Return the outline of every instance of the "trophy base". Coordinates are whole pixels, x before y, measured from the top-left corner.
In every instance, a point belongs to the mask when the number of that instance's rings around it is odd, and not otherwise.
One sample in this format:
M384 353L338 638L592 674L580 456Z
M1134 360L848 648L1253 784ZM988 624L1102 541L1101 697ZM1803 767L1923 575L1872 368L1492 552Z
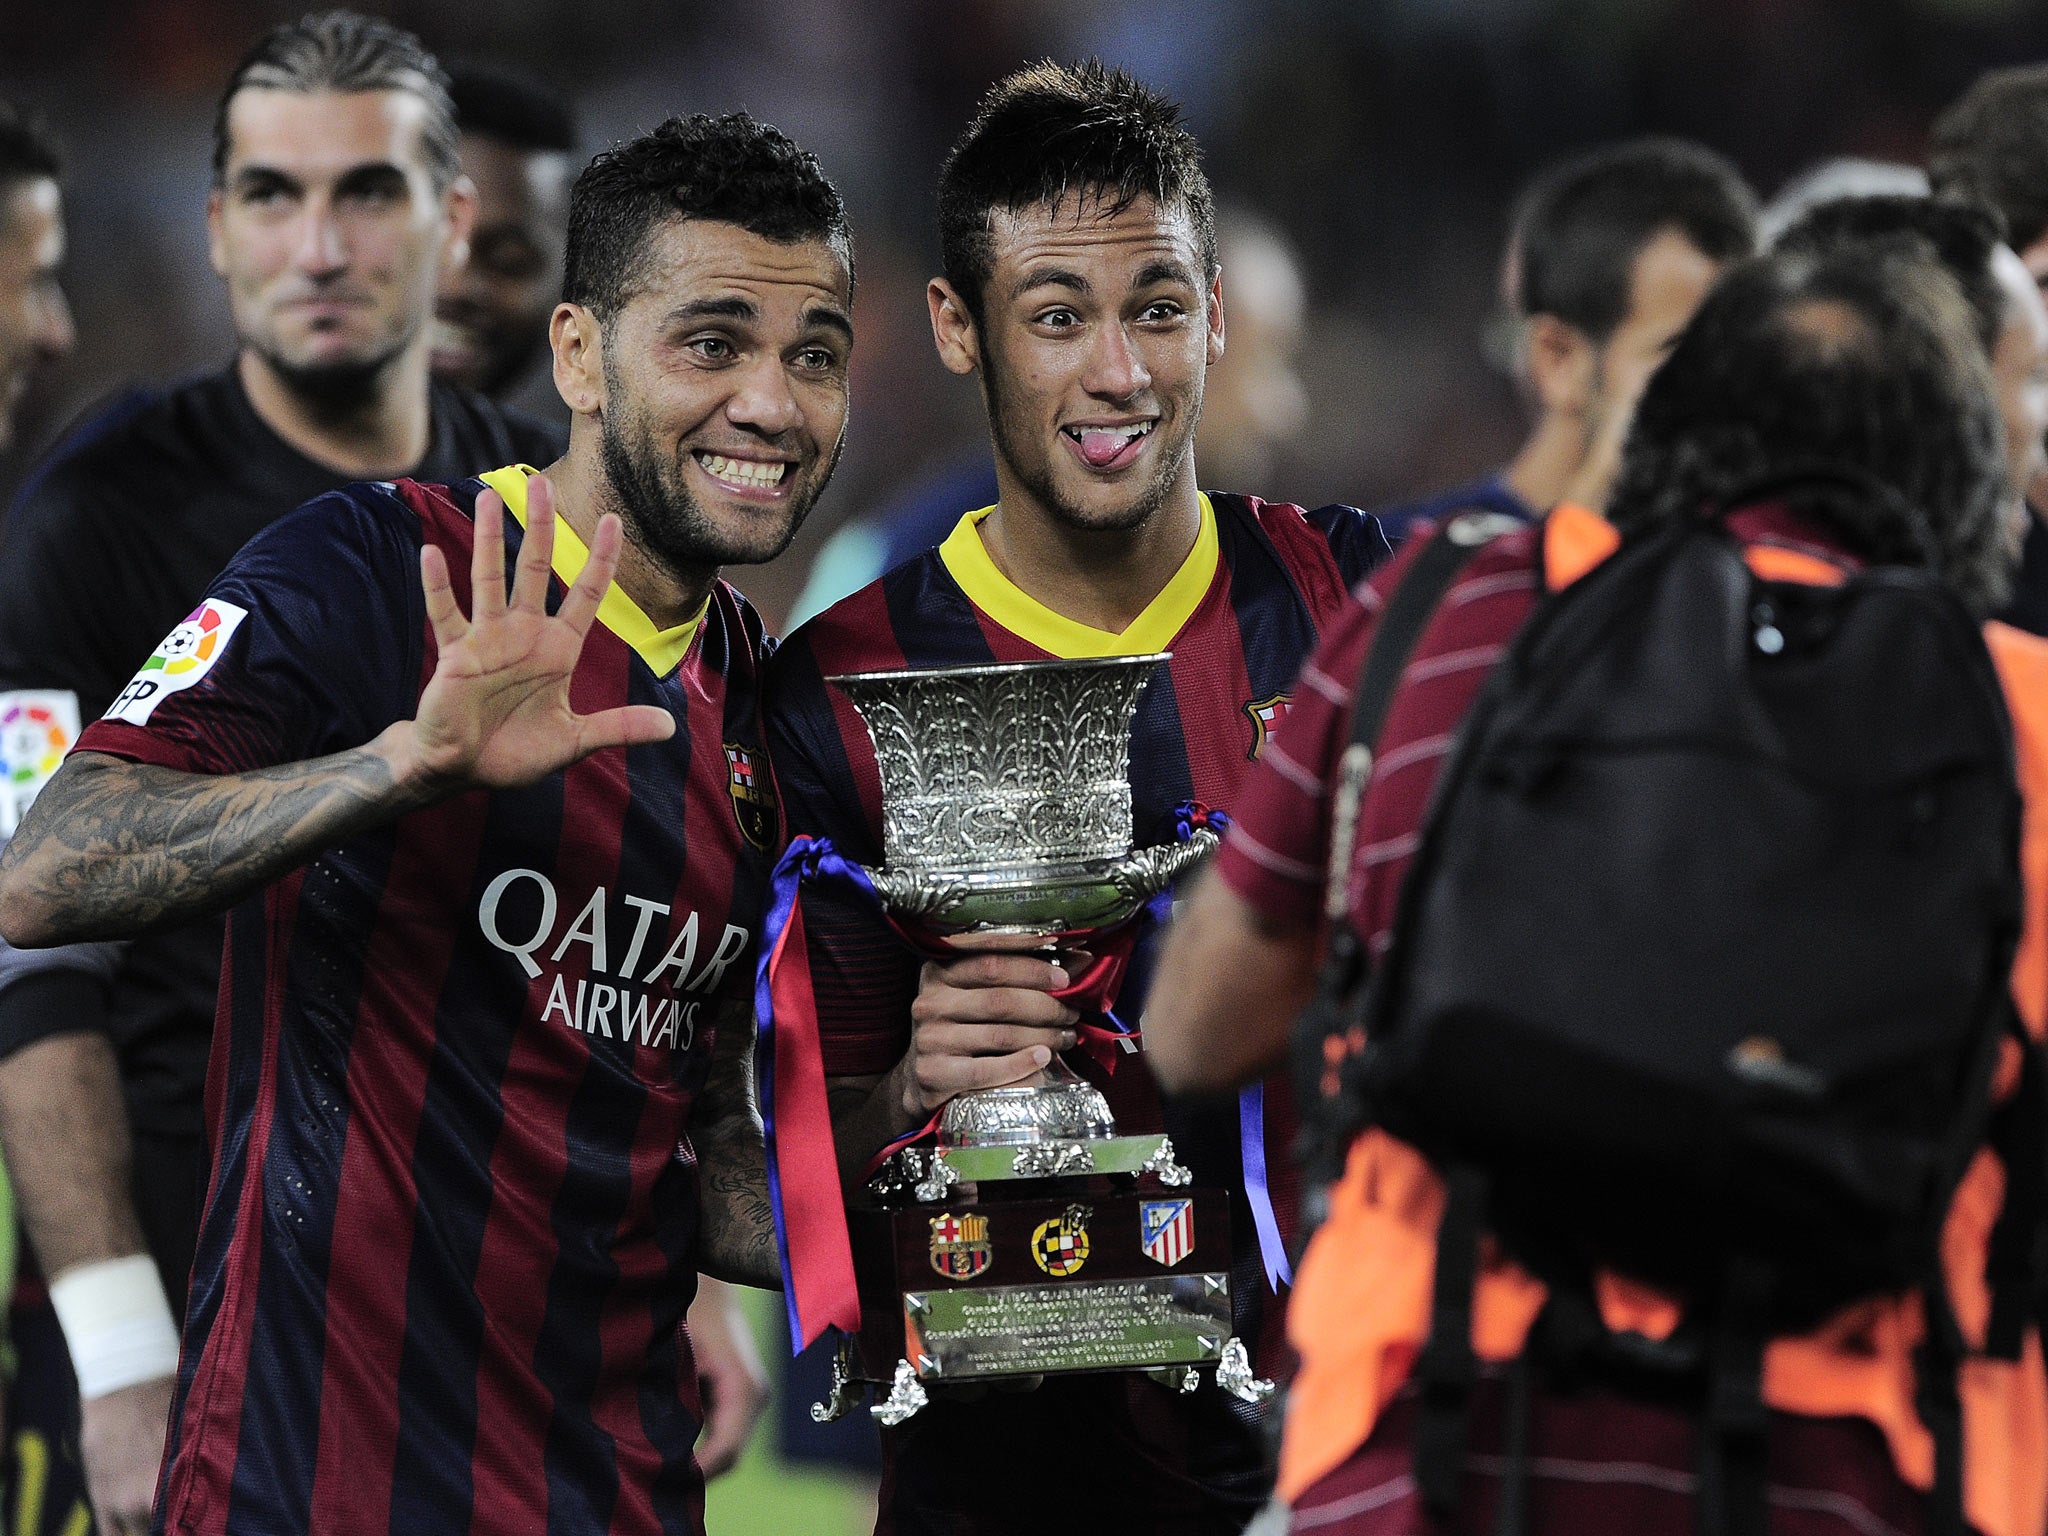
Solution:
M1138 1369L1180 1390L1193 1390L1203 1370L1216 1372L1219 1384L1255 1402L1271 1388L1252 1379L1243 1346L1232 1335L1228 1193L1207 1189L1174 1193L1089 1187L1059 1198L949 1200L943 1210L857 1207L850 1213L864 1321L836 1367L833 1403L813 1409L820 1418L847 1411L864 1383L877 1388L876 1417L893 1425L921 1409L935 1386Z
M1078 1177L1096 1174L1155 1175L1167 1188L1180 1188L1192 1183L1193 1174L1177 1161L1170 1138L1161 1133L1088 1140L1050 1140L1011 1146L908 1148L893 1155L869 1183L868 1194L883 1207L944 1202L956 1185Z

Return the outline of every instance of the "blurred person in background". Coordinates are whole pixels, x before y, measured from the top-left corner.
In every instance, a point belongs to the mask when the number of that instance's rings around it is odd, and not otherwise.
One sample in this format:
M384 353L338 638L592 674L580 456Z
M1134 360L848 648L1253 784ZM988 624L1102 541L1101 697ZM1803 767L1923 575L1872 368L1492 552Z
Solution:
M1516 321L1515 372L1537 418L1529 436L1507 466L1477 482L1377 512L1390 539L1399 544L1414 525L1474 509L1528 521L1567 498L1595 508L1603 505L1635 401L1722 270L1757 247L1757 210L1754 196L1732 164L1703 146L1675 139L1650 137L1596 150L1544 170L1519 199L1503 263L1503 308Z
M1989 363L2003 429L2008 476L2013 492L2011 534L2016 561L2033 521L2024 494L2048 469L2048 303L2018 253L2004 242L2000 217L1981 205L1956 199L1903 196L1855 196L1817 204L1784 232L1777 244L1788 250L1815 253L1878 247L1901 236L1923 240L1946 267L1968 301Z
M448 89L459 130L458 159L475 192L476 212L466 260L443 276L435 301L431 362L433 376L546 420L567 419L567 409L553 383L548 325L561 294L571 187L581 166L573 108L545 85L518 72L480 64L451 70ZM734 1465L770 1395L766 1371L733 1287L704 1276L689 1316L705 1409L705 1425L697 1447L698 1464L709 1479Z
M38 124L12 104L0 99L0 456L14 445L14 413L37 370L67 354L75 339L70 312L59 279L65 248L58 149ZM74 703L60 693L0 688L0 840L9 835L33 792L25 786L46 776L77 737L80 725ZM46 1431L31 1425L28 1436L43 1443L15 1459L8 1417L0 1411L0 1438L7 1445L5 1481L18 1509L26 1502L62 1504L67 1515L77 1496L65 1497L59 1477L53 1499ZM0 1174L0 1308L15 1294L17 1247L12 1191ZM9 600L6 571L0 568L0 607ZM0 1357L13 1354L11 1335L0 1343Z
M2012 570L2013 493L1999 455L1999 411L1982 348L2015 303L1991 287L1992 243L1927 208L1908 214L1893 206L1782 244L1729 274L1648 386L1628 439L1607 523L1568 503L1542 524L1496 538L1460 568L1406 655L1354 823L1333 834L1337 783L1364 661L1412 558L1391 565L1324 642L1279 749L1255 770L1224 846L1178 913L1147 1019L1161 1080L1175 1092L1216 1092L1280 1059L1312 988L1334 886L1365 954L1384 956L1430 805L1461 723L1542 594L1603 559L1619 541L1725 505L1727 532L1833 574L1880 562L1929 563L1961 607L1981 619L2001 601ZM1445 1179L1411 1144L1373 1126L1356 1135L1303 1261L1288 1325L1303 1362L1289 1404L1279 1483L1297 1530L1365 1536L1506 1529L1574 1536L1722 1528L1706 1515L1699 1404L1668 1395L1668 1379L1595 1363L1574 1383L1524 1371L1512 1414L1506 1362L1544 1353L1544 1287L1504 1248L1489 1249L1466 1304L1478 1375L1456 1520L1428 1520L1415 1474L1428 1408L1416 1384L1430 1327ZM1766 1407L1770 1531L1835 1536L1946 1528L1929 1503L1939 1402L1915 1363L1927 1330L1919 1293L1863 1298L1806 1333L1768 1340L1758 1378ZM2016 1361L1986 1351L1987 1251L2006 1181L1994 1155L1979 1148L1949 1212L1942 1249L1968 1339L1960 1373L1962 1492L1971 1528L1985 1536L2040 1536L2048 1515L2048 1413L2038 1341L2021 1336ZM2040 688L2048 653L2037 640L1994 623L1985 632L2020 727L2020 783L2041 785ZM2032 829L2025 856L2028 927L2012 969L2013 999L2036 1041L2042 1030L2043 861ZM1602 1272L1595 1327L1670 1338L1678 1302L1643 1283ZM1892 494L1841 498L1796 483L1833 465ZM1517 1462L1527 1473L1522 1519L1511 1521L1504 1474ZM2044 339L2036 301L2026 323L2037 358Z
M37 371L68 353L75 339L70 311L58 278L65 254L65 233L59 184L60 160L55 147L39 126L10 104L0 100L0 453L13 446L15 411ZM0 806L0 836L7 830L7 811Z
M1883 196L1927 197L1931 189L1926 172L1917 166L1857 157L1833 157L1817 163L1787 179L1758 215L1759 242L1769 248L1811 209L1837 200Z
M1230 345L1207 376L1197 447L1212 483L1225 487L1267 486L1279 449L1299 436L1307 422L1308 396L1297 367L1306 316L1305 289L1298 258L1282 229L1252 209L1224 204L1215 213L1218 258L1230 289ZM876 514L850 517L822 546L790 617L792 628L945 539L963 506L990 504L998 495L991 463L975 456L917 481L894 505Z
M239 64L219 102L207 218L213 263L226 282L238 349L227 367L166 391L131 390L73 431L24 487L0 543L0 689L57 694L86 721L103 712L251 535L293 507L352 480L412 474L447 482L506 462L551 462L557 435L428 375L429 325L437 282L463 259L475 202L456 160L456 132L441 70L415 38L378 20L335 11L275 28ZM88 1488L104 1529L143 1529L155 1488L206 1169L201 1097L215 1012L223 929L217 917L119 945L72 946L31 955L0 946L0 1136L33 1252L49 1287L77 1384L52 1396L38 1382L65 1381L62 1359L34 1373L25 1359L17 1413L75 1425Z
M1937 119L1930 138L1928 173L1936 194L1974 199L1996 210L2004 219L2005 237L2037 284L2048 284L2048 65L2032 65L1989 71ZM2024 485L2032 515L2011 604L2001 616L2007 622L2036 634L2048 635L2048 476L2038 475Z
M540 82L506 69L474 64L450 72L450 96L457 117L459 165L475 190L476 214L466 260L443 277L436 300L430 365L435 376L550 419L565 415L546 364L548 323L561 289L570 189L581 164L575 118L570 104Z
M1211 192L1177 105L1118 70L1040 63L998 83L947 160L938 193L942 274L927 289L934 340L945 368L978 379L988 416L999 494L993 506L958 507L944 540L796 630L770 663L768 737L788 834L828 837L846 858L879 858L880 820L855 786L873 781L872 742L823 679L842 672L1172 652L1140 705L1130 748L1137 843L1172 841L1186 801L1223 812L1289 706L1297 668L1348 591L1387 554L1374 520L1352 507L1301 508L1198 488L1195 447L1209 369L1225 358L1230 285L1220 270ZM1051 1377L1033 1391L944 1396L884 1437L881 1530L895 1535L1042 1530L1049 1496L1087 1529L1237 1532L1270 1491L1259 1412L1209 1380L1185 1394L1135 1372ZM877 911L822 888L806 887L807 948L840 1171L855 1188L878 1153L917 1134L955 1093L1028 1079L1084 1027L1059 968L1035 953L987 952L922 964ZM1072 1063L1104 1092L1123 1133L1165 1130L1198 1184L1232 1191L1234 1324L1264 1374L1277 1371L1292 1195L1264 1175L1283 1166L1293 1127L1285 1083L1276 1077L1253 1102L1163 1107L1144 1065L1141 1033L1110 1043L1100 1028ZM1150 968L1150 930L1142 930L1111 1007L1136 1023Z

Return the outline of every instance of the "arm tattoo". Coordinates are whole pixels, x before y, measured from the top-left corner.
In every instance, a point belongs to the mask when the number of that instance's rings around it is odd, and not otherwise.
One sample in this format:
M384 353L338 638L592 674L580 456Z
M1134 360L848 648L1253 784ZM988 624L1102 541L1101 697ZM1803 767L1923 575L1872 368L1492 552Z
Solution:
M699 1269L720 1279L771 1289L781 1289L780 1263L766 1176L764 1132L756 1098L753 1066L754 1034L751 1001L732 1001L719 1011L711 1067L692 1116L691 1137L699 1165L701 1211Z
M0 859L0 905L20 943L47 944L132 935L222 909L360 831L427 802L397 785L388 759L366 747L306 762L222 776L187 773L91 753L75 754L44 787Z

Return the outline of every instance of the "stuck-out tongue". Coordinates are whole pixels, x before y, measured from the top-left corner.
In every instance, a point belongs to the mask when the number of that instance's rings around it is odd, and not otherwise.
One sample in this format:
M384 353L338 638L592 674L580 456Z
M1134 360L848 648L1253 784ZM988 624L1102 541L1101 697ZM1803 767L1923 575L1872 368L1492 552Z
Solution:
M1117 430L1081 429L1077 435L1082 455L1091 466L1100 467L1109 463L1132 441L1130 432Z

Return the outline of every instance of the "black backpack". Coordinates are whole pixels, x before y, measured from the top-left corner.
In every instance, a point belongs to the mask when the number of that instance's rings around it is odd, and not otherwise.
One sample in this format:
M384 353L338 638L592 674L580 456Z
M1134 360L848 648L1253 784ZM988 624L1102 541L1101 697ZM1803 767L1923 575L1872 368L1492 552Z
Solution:
M1920 1289L1930 1318L1917 1399L1938 1451L1930 1531L1963 1529L1957 1365L1965 1349L1941 1281L1940 1233L1956 1184L1988 1135L2008 1159L2008 1202L1993 1244L1993 1352L2016 1359L2032 1306L2048 1150L2040 1058L2018 1026L2007 988L2022 906L2013 738L1998 678L1977 626L1930 572L1884 565L1826 587L1758 579L1717 517L1635 538L1573 586L1543 598L1482 687L1438 780L1397 905L1390 946L1371 975L1332 879L1332 952L1297 1040L1311 1175L1330 1176L1359 1128L1378 1125L1424 1152L1446 1180L1430 1337L1417 1366L1416 1476L1427 1506L1444 1516L1456 1506L1475 1363L1469 1340L1481 1231L1548 1283L1552 1296L1511 1376L1501 1531L1522 1528L1530 1373L1563 1390L1589 1379L1701 1411L1701 1531L1765 1530L1763 1348L1773 1335L1809 1328L1853 1298ZM1502 529L1499 519L1464 518L1435 536L1388 602L1362 672L1333 818L1332 872L1347 870L1370 753L1412 648L1465 559ZM1592 1299L1596 1267L1635 1275L1685 1297L1685 1324L1664 1342L1608 1332ZM2022 1092L1993 1117L1990 1083L2004 1038L2025 1049Z

